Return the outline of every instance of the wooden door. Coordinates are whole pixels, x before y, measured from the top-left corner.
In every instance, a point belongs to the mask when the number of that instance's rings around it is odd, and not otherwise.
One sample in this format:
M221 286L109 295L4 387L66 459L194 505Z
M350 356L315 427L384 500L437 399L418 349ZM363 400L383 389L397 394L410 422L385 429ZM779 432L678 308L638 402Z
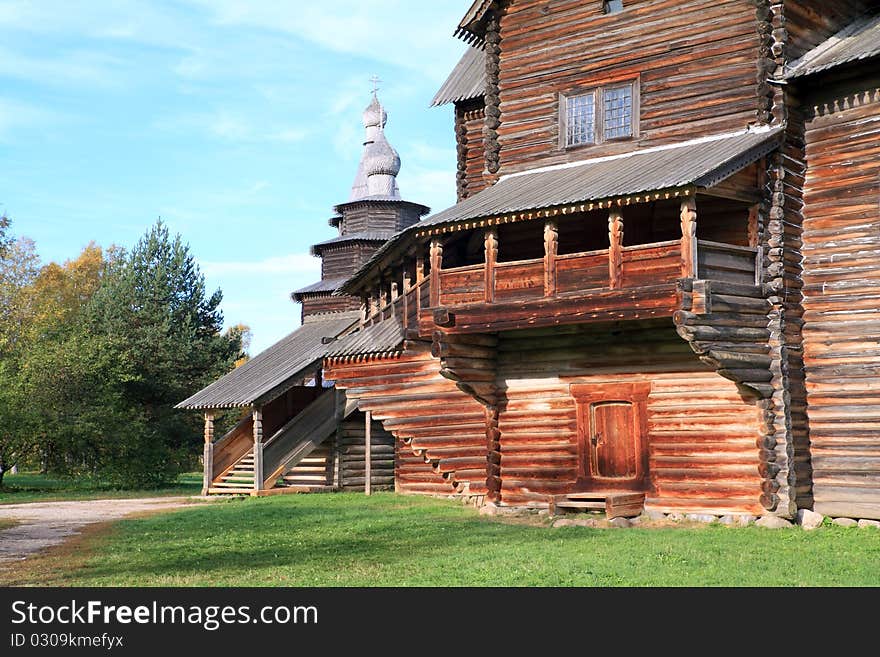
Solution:
M619 489L624 490L644 490L647 483L647 428L646 413L647 399L650 392L650 383L629 383L612 385L590 384L575 384L570 387L577 402L578 416L578 449L579 461L577 487L581 490Z
M590 470L593 477L618 479L633 478L637 472L637 455L632 434L634 411L632 401L603 401L591 403L589 411L591 415L590 421L592 432L590 436Z

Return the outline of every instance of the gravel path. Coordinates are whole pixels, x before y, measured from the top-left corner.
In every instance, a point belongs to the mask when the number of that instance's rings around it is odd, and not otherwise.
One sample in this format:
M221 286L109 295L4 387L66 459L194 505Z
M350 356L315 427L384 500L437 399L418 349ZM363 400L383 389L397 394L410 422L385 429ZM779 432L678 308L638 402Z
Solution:
M130 514L175 509L193 501L188 497L164 497L158 498L96 500L28 503L24 504L0 505L0 519L10 519L20 523L13 527L0 531L0 567L25 559L30 555L63 542L69 537L78 533L87 525L120 519Z

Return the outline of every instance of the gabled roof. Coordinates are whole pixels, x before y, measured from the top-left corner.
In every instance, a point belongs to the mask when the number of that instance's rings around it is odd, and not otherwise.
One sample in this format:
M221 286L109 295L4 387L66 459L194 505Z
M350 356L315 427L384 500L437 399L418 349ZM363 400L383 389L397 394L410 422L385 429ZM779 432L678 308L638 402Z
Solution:
M357 322L357 313L331 313L326 315L307 317L302 326L284 338L189 398L178 404L175 408L202 409L241 407L270 401L280 394L326 355L329 345L323 342L323 338L335 338L349 329Z
M434 97L431 106L435 107L450 103L464 101L478 98L484 95L486 86L485 53L478 47L472 46L467 48L462 57Z
M377 324L347 335L333 343L328 350L327 357L341 357L359 355L385 354L397 351L405 339L405 331L401 322L395 317L384 320Z
M877 57L880 53L880 14L872 16L865 16L857 20L806 54L799 60L792 64L791 68L785 75L786 80L816 73L859 60Z
M664 190L675 190L693 186L712 187L772 151L778 146L782 128L750 130L635 151L620 155L590 159L584 161L532 170L503 177L498 183L400 232L387 242L350 278L337 290L337 294L356 292L360 282L378 262L391 259L402 248L430 229L483 218L497 217L506 214L622 198Z

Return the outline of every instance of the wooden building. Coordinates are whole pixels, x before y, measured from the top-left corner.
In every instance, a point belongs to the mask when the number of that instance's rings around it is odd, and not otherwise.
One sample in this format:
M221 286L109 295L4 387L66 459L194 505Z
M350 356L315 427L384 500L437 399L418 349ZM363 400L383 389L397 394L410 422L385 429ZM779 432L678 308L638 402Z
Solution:
M344 272L327 268L334 283L297 292L305 309L361 309L357 322L326 347L320 367L344 407L381 423L394 457L393 483L400 492L455 495L502 506L606 508L611 515L634 515L644 509L667 512L795 516L800 508L855 518L880 518L880 266L877 262L880 221L880 17L876 3L859 0L802 1L726 0L711 5L687 0L475 0L457 28L469 48L434 100L455 105L458 204L419 221L420 205Z
M311 253L322 260L321 280L292 293L292 299L302 304L302 327L198 393L179 404L178 408L203 410L205 417L204 494L307 492L344 489L394 488L394 456L393 436L323 380L322 359L334 350L334 341L359 327L361 299L332 293L392 235L418 222L430 209L402 199L396 180L401 160L383 133L388 116L375 95L362 116L366 134L364 150L348 201L336 206L329 224L338 230L338 236L313 246ZM222 437L214 436L214 421L217 410L242 409L242 420Z

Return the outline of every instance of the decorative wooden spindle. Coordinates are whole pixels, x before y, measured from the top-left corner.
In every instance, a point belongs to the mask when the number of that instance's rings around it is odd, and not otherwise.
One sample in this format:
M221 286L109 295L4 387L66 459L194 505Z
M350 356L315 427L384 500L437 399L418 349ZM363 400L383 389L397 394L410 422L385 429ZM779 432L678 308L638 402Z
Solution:
M494 227L486 230L484 236L484 254L485 258L484 277L484 298L486 303L493 303L495 298L495 269L498 253L498 240L497 231Z
M682 237L681 242L681 272L683 278L696 278L698 274L697 253L697 223L696 200L691 195L682 200L680 216Z
M440 270L442 266L443 252L443 245L439 239L432 239L430 246L430 281L429 302L431 307L434 308L440 306Z
M558 228L556 223L552 221L546 221L544 228L544 297L555 296L557 289L557 266L558 244Z
M608 226L609 230L609 287L616 290L622 286L622 262L623 240L624 229L622 213L618 210L611 210L609 214Z

